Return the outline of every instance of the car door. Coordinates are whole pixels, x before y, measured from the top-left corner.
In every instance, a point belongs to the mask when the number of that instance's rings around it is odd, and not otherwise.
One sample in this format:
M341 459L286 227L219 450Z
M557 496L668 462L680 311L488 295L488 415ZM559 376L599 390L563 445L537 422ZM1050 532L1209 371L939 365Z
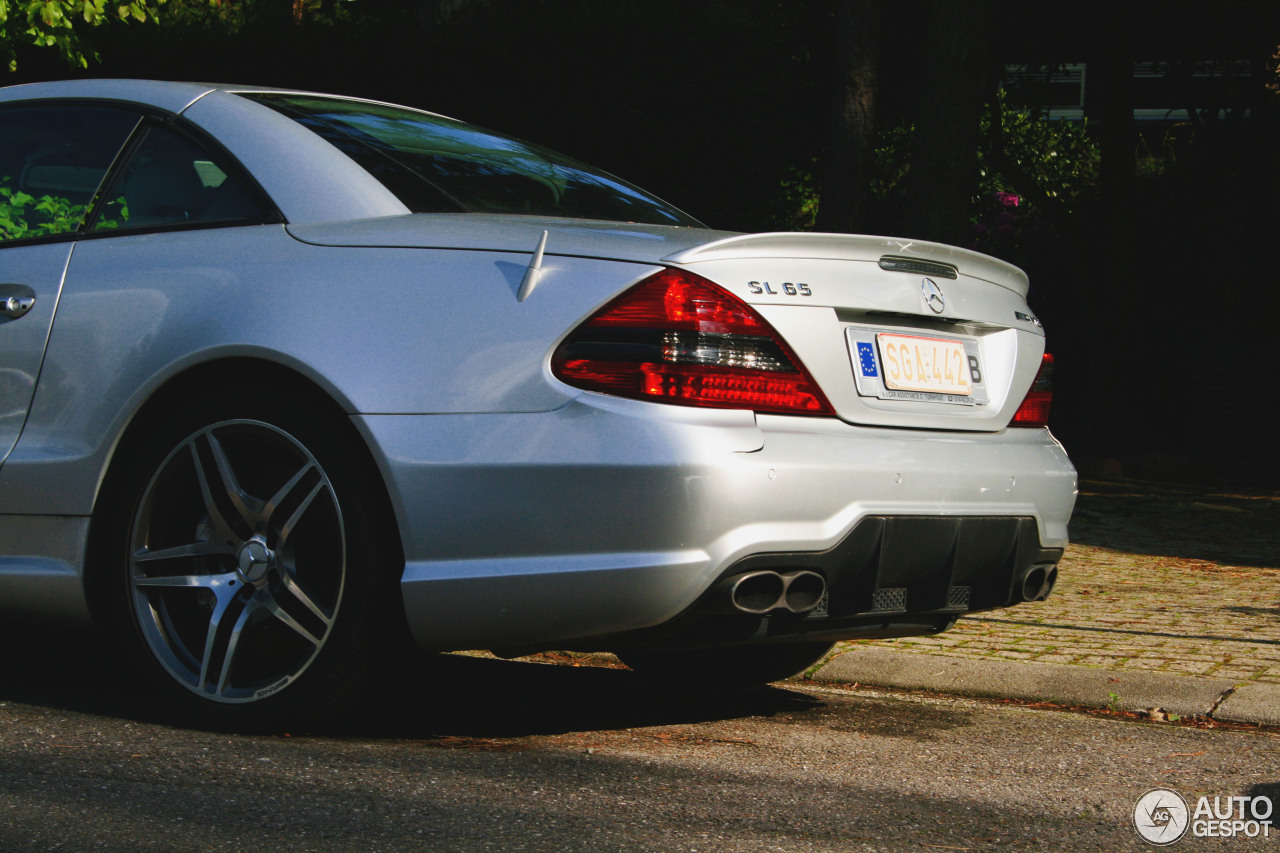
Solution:
M22 430L35 391L66 268L81 226L106 173L140 118L137 113L122 108L71 103L20 104L0 110L0 465L8 457Z

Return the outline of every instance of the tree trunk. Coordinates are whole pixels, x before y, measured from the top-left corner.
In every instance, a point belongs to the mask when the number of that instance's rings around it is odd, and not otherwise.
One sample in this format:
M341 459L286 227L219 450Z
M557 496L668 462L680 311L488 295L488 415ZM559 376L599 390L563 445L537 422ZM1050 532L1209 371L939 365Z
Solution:
M839 0L837 14L836 80L825 164L825 170L817 223L820 230L840 232L863 232L871 230L869 179L873 169L876 131L876 91L878 87L881 9L881 0Z
M928 30L923 55L926 65L912 145L906 193L905 236L963 244L968 242L971 201L977 186L977 160L980 141L980 116L984 101L992 96L991 32L994 19L994 0L971 0L965 3L941 2L928 4Z

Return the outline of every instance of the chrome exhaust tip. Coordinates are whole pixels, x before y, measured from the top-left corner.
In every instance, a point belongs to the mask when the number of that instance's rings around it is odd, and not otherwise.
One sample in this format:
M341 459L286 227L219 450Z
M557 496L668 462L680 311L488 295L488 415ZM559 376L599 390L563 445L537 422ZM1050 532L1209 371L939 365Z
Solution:
M822 575L812 571L800 570L783 573L770 570L763 570L744 574L728 579L725 583L728 605L733 611L758 615L764 615L770 612L783 610L798 614L810 612L820 604L826 592L826 582Z
M729 598L734 609L755 615L762 615L776 608L783 598L786 585L782 576L772 571L759 571L744 574L731 579L729 586Z
M1026 570L1021 579L1018 587L1022 602L1041 601L1046 600L1056 583L1058 572L1056 566L1051 564L1032 565Z
M783 600L787 610L798 614L810 612L820 604L826 592L826 583L823 575L810 571L794 571L782 575L785 585Z

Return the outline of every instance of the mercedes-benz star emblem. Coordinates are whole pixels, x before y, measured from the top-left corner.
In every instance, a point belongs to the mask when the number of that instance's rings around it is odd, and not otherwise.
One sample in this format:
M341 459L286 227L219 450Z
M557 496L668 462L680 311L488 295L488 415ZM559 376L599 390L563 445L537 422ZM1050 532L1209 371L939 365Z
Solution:
M940 287L936 282L929 278L924 278L922 284L922 292L926 305L936 314L940 314L945 310L946 304L945 297Z
M258 584L266 575L272 564L272 553L260 536L255 536L242 545L237 556L237 561L239 573L245 582L252 584Z

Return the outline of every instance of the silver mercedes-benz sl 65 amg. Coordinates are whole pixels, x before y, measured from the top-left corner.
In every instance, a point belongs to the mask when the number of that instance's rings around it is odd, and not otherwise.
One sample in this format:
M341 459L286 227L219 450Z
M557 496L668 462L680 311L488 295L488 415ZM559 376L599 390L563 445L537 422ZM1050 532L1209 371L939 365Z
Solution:
M428 650L609 650L647 677L761 684L804 670L839 640L938 633L964 614L1045 598L1054 585L1075 497L1075 470L1047 426L1052 361L1021 270L970 250L901 239L823 233L720 233L628 183L542 148L436 115L377 102L293 91L123 80L80 80L0 89L0 614L54 625L98 624L184 717L232 728L273 725L341 710L399 638Z

